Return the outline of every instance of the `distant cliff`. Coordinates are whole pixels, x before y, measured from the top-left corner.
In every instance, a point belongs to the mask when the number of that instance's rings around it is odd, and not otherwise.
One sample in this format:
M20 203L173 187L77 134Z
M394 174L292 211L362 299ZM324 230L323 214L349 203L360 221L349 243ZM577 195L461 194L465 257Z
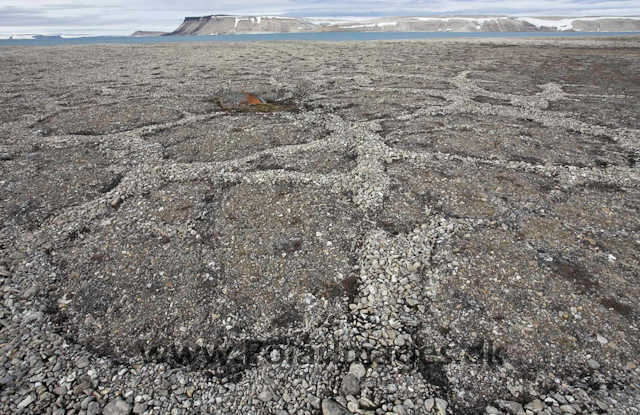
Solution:
M412 17L384 18L375 20L333 23L321 23L301 18L249 16L212 15L200 17L187 17L177 30L165 35L205 35L228 34L269 33L315 32L377 32L381 31L398 32L538 32L563 31L613 32L640 31L640 17L498 17L494 16Z
M179 28L167 35L201 35L224 34L261 33L276 33L309 32L314 31L319 26L305 19L278 17L244 16L211 15L213 16L195 17L187 17Z
M619 18L607 17L564 18L550 17L539 18L523 17L482 17L457 16L453 17L413 17L387 18L366 22L342 23L323 27L321 31L385 31L408 32L437 32L441 31L464 32L540 32L563 31L617 32L630 31L640 31L640 17L623 17Z

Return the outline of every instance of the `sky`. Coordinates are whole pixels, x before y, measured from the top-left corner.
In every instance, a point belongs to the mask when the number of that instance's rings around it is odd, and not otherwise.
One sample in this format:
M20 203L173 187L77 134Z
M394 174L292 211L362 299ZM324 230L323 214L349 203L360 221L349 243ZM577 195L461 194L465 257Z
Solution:
M337 0L154 0L0 0L0 34L53 34L128 35L136 30L171 31L179 26L184 17L217 14L258 15L301 17L325 19L364 19L388 16L471 15L557 16L640 16L640 0L603 1L599 0L528 0L524 1L478 0L415 0L411 1L359 0L351 1Z

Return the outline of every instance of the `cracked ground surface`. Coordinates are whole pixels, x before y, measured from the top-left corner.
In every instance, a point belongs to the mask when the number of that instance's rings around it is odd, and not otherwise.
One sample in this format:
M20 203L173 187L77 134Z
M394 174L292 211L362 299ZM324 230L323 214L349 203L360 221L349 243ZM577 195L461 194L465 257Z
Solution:
M246 43L0 48L0 277L4 300L0 308L0 413L228 413L542 413L639 413L640 180L640 37L621 38L519 39L345 43ZM269 103L259 111L224 111L216 100L227 91L251 91Z

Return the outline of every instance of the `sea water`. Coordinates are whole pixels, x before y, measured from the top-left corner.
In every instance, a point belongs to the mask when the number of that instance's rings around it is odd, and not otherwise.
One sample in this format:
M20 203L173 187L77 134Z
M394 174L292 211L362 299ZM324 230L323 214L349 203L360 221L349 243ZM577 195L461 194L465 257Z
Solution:
M0 40L0 46L47 46L70 45L105 44L145 44L201 42L241 41L359 41L409 39L485 38L514 38L569 37L638 35L640 32L321 32L319 33L289 33L267 34L215 35L183 36L161 36L139 37L113 36L43 39L18 39Z

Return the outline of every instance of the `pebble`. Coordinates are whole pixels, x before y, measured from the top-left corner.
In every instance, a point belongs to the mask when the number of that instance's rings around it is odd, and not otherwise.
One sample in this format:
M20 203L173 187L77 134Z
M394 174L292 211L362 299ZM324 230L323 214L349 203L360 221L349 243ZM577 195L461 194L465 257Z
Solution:
M350 373L350 374L345 375L342 381L341 386L341 392L343 396L353 395L354 397L360 393L360 383L358 379L355 375Z
M88 357L87 356L83 356L76 361L76 366L81 369L85 368L90 365L90 361Z
M538 412L543 409L544 409L544 404L540 399L536 399L531 402L525 406L525 408L534 412Z
M147 410L148 406L146 403L138 402L137 404L136 402L133 408L133 413L138 414L142 414Z
M21 401L20 402L17 406L18 408L22 409L27 407L32 404L35 400L31 395L28 395L26 398Z
M352 363L350 366L349 370L349 374L353 375L360 381L364 378L366 374L366 370L364 366L360 363Z
M428 413L434 407L435 403L435 399L434 398L430 398L425 401L425 407Z
M101 413L100 403L99 405L99 403L94 401L95 402L90 402L87 407L87 415L97 415Z
M267 402L273 399L273 395L270 391L266 390L261 392L258 395L258 399L262 401L263 402Z
M393 411L395 414L404 415L406 414L406 412L405 408L401 405L396 405L393 407Z
M120 398L115 398L108 403L103 410L103 415L129 415L131 412L131 406L124 401Z
M597 361L593 359L589 359L587 362L589 367L594 370L596 370L600 369L601 366L600 365Z

